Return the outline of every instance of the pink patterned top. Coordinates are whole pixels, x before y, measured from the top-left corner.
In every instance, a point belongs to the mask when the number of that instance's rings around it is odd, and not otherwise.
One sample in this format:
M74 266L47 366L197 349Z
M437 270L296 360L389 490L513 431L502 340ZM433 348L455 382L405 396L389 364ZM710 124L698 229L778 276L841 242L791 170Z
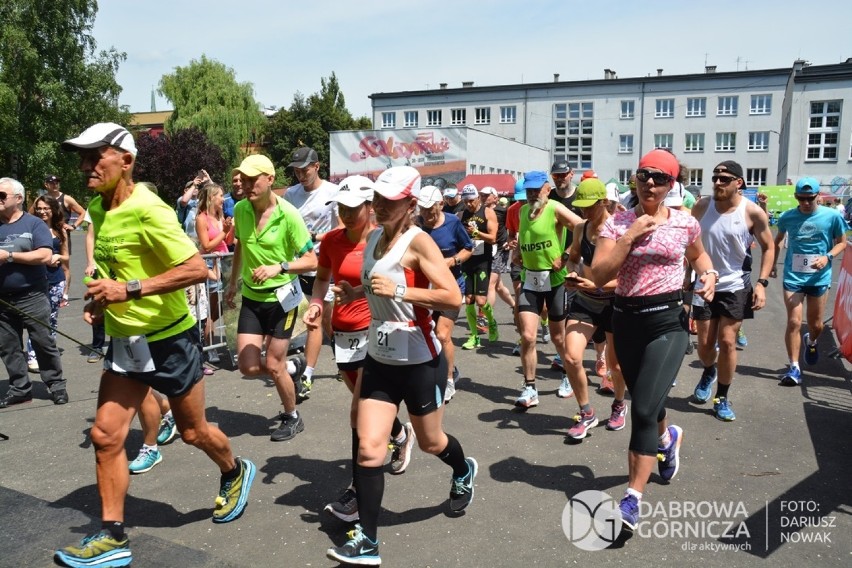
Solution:
M673 292L683 287L685 249L700 237L700 226L697 220L688 213L669 208L669 218L667 222L634 242L629 254L618 272L616 294L628 297L646 296ZM635 213L633 209L617 213L606 221L600 232L600 237L616 240L623 235L637 218Z

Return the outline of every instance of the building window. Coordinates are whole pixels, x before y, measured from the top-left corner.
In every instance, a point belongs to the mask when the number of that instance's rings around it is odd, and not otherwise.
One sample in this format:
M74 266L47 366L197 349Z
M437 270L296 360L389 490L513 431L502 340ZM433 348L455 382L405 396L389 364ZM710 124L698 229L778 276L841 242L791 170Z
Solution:
M501 113L500 120L501 124L516 124L516 106L504 106L499 108Z
M620 135L619 140L619 153L633 153L633 145L634 135Z
M810 111L810 119L807 137L807 160L836 160L837 156L840 116L842 105L842 101L837 100L833 101L819 101L811 102Z
M703 152L705 143L705 133L689 133L685 135L685 152Z
M673 149L673 134L656 134L654 137L654 146L655 148L671 150Z
M769 147L769 131L760 131L756 132L749 132L749 136L748 151L768 151Z
M554 159L557 154L564 155L566 160L572 168L587 169L592 168L594 107L592 102L585 102L581 103L559 103L554 105Z
M619 183L626 185L628 185L630 177L634 174L633 169L620 169L618 172Z
M466 109L451 109L451 125L466 125Z
M754 115L764 115L771 114L771 110L772 94L763 94L761 95L751 95L751 101L749 114Z
M404 127L409 128L418 126L418 111L405 111L404 116Z
M692 186L700 188L703 187L703 169L688 169L688 177L687 186Z
M631 100L621 100L621 109L619 117L621 119L634 119L635 113L635 101Z
M687 98L686 117L702 117L706 116L706 98L703 97L699 98Z
M427 126L442 126L442 110L427 110Z
M395 128L396 124L396 112L382 112L382 128Z
M656 99L655 118L670 118L674 117L674 99Z
M738 96L724 96L718 98L717 116L736 116L738 108Z
M724 133L716 133L716 141L715 150L718 152L733 152L736 148L736 133L730 132Z
M481 107L475 109L475 125L489 125L491 121L490 107Z
M753 169L750 168L746 170L745 187L760 187L766 185L767 175L767 168L761 168Z

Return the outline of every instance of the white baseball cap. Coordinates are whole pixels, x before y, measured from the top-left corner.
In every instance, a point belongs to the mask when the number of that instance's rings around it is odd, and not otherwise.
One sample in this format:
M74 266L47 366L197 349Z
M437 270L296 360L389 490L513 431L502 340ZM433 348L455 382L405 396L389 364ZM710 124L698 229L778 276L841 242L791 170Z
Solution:
M497 191L494 187L488 186L487 186L478 191L480 194L493 195L497 195Z
M414 168L410 166L396 166L388 169L381 173L374 184L374 191L385 198L391 200L398 200L412 196L417 197L420 191L421 177L418 171Z
M429 185L421 188L417 202L421 208L430 208L439 203L443 203L443 196L440 189L437 187Z
M674 182L673 186L666 196L663 204L668 207L679 207L683 205L684 187L680 182Z
M606 184L606 191L607 199L611 202L620 202L620 194L618 189L618 185L614 182L609 182L611 183Z
M89 127L77 137L62 142L61 148L66 151L76 151L82 149L88 149L99 148L105 146L110 146L121 149L130 153L135 157L137 154L137 150L133 137L126 128L115 123L98 123Z
M338 191L326 205L332 202L336 202L348 207L356 207L366 202L370 202L373 200L374 188L374 182L365 176L357 175L346 177L340 184Z

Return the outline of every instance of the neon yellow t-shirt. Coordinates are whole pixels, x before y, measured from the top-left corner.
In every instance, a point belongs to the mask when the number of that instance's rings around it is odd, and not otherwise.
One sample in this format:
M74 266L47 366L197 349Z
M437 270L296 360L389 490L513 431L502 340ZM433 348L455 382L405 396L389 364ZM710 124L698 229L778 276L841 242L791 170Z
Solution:
M296 279L296 274L281 274L269 279L259 286L250 288L252 273L258 266L279 264L283 261L290 262L313 248L311 236L298 210L291 204L281 198L277 198L277 205L260 233L256 229L256 217L251 203L245 198L234 206L235 236L240 246L242 287L242 296L260 302L278 302L274 290Z
M553 201L547 201L542 211L536 219L529 220L530 207L527 203L522 206L519 215L520 220L518 238L523 266L521 279L526 283L526 270L536 271L550 270L550 279L551 289L563 284L567 271L565 267L555 271L551 270L554 261L563 253L565 242L565 232L561 226L557 226L556 209Z
M143 185L137 184L129 198L118 206L108 211L103 210L101 195L92 198L88 210L94 226L95 236L94 258L99 277L124 282L136 279L142 280L159 275L191 258L199 251L179 225L173 209ZM188 310L184 289L164 294L144 297L108 307L105 311L106 334L116 337L147 335L148 341L156 341L170 337L195 326L195 320Z

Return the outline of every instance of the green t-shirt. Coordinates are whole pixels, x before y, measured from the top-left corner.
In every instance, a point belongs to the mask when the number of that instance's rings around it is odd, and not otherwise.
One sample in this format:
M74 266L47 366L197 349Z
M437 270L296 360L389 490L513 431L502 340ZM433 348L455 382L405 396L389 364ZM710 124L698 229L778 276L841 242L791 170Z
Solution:
M241 260L242 296L260 302L277 302L274 290L294 280L298 276L291 274L280 274L266 281L259 287L250 287L252 273L258 266L278 264L283 261L289 262L313 249L313 243L309 232L299 212L291 203L277 197L277 205L260 233L256 229L256 219L254 209L247 199L242 200L235 205L234 214L235 236L239 243Z
M536 219L530 221L529 214L530 209L528 203L522 206L519 213L520 218L518 238L523 268L521 278L525 283L527 270L538 271L551 270L550 277L551 288L559 286L563 284L567 272L564 267L557 271L552 271L553 262L561 255L564 249L565 231L561 226L557 227L555 206L553 201L548 201L542 211Z
M136 279L142 280L159 275L183 263L199 252L179 224L173 209L143 185L136 184L129 198L118 206L107 211L103 209L101 195L91 199L88 211L94 226L95 235L94 258L99 277L124 282ZM109 306L105 311L106 334L116 337L147 335L149 341L165 339L191 328L196 323L189 311L184 290L179 289L168 293L140 298Z

